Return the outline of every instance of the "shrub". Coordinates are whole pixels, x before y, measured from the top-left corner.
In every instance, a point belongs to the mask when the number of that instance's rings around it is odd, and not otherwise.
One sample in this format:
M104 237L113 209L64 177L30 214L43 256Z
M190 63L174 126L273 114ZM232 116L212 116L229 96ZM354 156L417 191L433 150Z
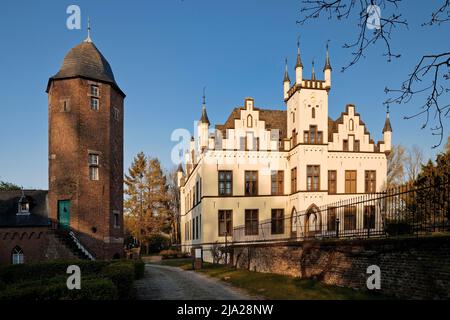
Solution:
M158 253L162 250L169 248L170 242L170 238L167 236L160 234L157 234L150 236L146 239L147 247L147 253Z
M100 276L105 277L111 280L117 288L118 292L118 297L121 299L127 299L132 298L133 283L135 276L135 269L132 262L128 261L118 261L120 262L115 262L108 265L101 270Z
M67 267L70 265L77 265L80 267L82 276L86 275L99 273L109 262L105 261L74 260L73 261L56 260L54 261L6 266L0 267L0 280L6 284L12 284L25 281L37 279L50 278L60 275L66 275Z
M160 252L162 259L166 259L177 258L177 256L179 252L175 250L164 250Z
M135 280L141 279L144 277L145 269L145 263L141 260L137 260L135 261L134 262L134 276Z
M21 283L17 285L8 287L8 288L0 292L0 300L8 300L12 301L19 300L113 300L118 298L118 290L112 281L108 279L87 279L82 281L81 290L69 290L66 285L66 278L58 277L53 279L47 279L47 281L39 284L35 281L25 283Z

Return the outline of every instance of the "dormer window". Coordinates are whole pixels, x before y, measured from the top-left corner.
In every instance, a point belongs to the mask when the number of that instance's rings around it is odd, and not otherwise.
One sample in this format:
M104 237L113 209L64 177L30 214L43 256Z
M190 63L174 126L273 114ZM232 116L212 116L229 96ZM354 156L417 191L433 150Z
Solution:
M29 209L29 202L25 195L23 189L22 191L22 195L18 203L18 210L17 215L28 215L30 214Z

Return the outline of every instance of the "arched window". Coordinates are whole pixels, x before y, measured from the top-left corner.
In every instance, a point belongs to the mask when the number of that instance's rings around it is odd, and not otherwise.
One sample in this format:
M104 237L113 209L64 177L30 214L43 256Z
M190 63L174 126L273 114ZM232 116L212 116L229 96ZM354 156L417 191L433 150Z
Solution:
M354 124L353 119L350 119L349 124L349 130L352 131L354 130Z
M251 115L248 115L247 118L247 127L251 128L253 123L253 120Z
M315 108L312 108L312 116L311 114L312 118L315 118Z
M16 246L17 247L14 247L12 251L11 258L12 264L23 264L24 262L24 255L23 251L20 247Z

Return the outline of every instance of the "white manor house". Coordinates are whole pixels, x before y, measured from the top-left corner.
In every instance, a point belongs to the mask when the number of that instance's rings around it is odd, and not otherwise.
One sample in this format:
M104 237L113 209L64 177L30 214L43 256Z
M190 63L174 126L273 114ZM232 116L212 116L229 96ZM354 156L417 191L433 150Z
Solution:
M375 220L381 219L379 213L364 207L364 214L357 214L356 207L344 211L341 217L332 210L321 212L319 208L342 200L369 195L382 190L387 178L387 156L391 149L391 128L388 111L383 130L383 141L375 143L355 106L349 103L336 121L328 117L328 97L330 92L332 68L327 47L323 80L316 79L313 63L311 78L303 78L303 67L298 47L294 84L289 79L287 64L283 82L286 110L270 110L257 107L253 98L246 98L242 107L234 108L224 124L215 126L215 130L211 130L204 101L195 137L191 138L190 149L185 158L185 169L180 165L178 171L178 182L180 186L181 241L183 250L188 251L201 246L204 250L204 259L211 260L210 249L213 244L266 239L290 239L305 236L318 236L335 231L336 220L342 221L340 228L344 231L359 228L375 228ZM362 221L372 215L372 222Z

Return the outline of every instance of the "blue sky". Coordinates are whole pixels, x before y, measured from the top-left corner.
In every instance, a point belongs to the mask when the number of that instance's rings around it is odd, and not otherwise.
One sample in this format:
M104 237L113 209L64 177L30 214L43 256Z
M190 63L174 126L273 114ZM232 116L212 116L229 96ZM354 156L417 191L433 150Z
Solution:
M306 76L311 72L311 60L315 58L317 75L322 78L326 41L330 39L331 62L333 67L333 81L329 104L329 113L332 118L338 117L348 103L354 103L361 114L375 140L380 140L386 111L382 104L386 97L384 86L398 86L422 54L448 50L449 26L421 28L421 24L440 3L432 1L408 1L399 7L410 23L409 30L405 29L393 34L394 51L402 52L402 58L387 64L381 44L371 47L366 58L342 74L339 69L351 59L351 51L342 48L342 43L352 41L357 33L354 19L340 23L324 19L311 22L304 26L296 25L302 1L236 0L221 1L209 0L110 1L18 1L3 2L0 14L0 37L2 41L0 55L0 180L7 180L26 187L47 188L48 138L46 85L48 78L57 72L66 53L85 38L87 16L91 17L93 40L111 64L118 84L127 95L125 106L125 170L129 165L133 156L141 150L149 155L159 157L166 168L171 168L170 153L175 143L170 140L171 132L178 127L193 130L193 121L200 117L202 88L207 85L207 111L212 124L223 123L234 106L242 105L244 97L251 96L258 107L283 109L282 90L284 58L288 57L292 80L297 36L301 36L303 62ZM394 142L409 146L416 144L422 147L427 157L433 157L439 151L430 147L437 142L428 129L420 130L422 119L402 120L404 116L417 110L419 101L411 104L391 107ZM66 25L66 8L72 3L81 6L82 30L67 30ZM445 136L450 133L447 125Z

